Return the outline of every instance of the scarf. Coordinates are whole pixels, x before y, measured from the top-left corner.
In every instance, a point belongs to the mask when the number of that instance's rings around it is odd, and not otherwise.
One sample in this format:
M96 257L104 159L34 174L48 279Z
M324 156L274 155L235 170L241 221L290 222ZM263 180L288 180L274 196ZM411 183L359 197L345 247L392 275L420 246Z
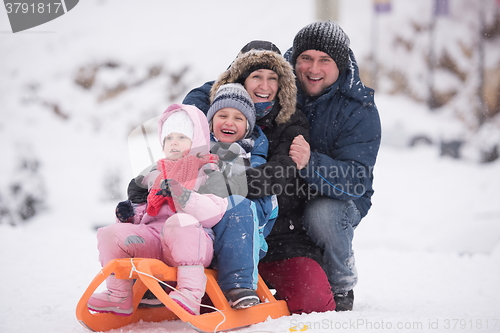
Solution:
M204 165L210 163L216 163L218 160L218 155L207 154L205 156L199 157L192 155L188 155L178 160L174 161L166 159L162 159L157 162L157 168L160 172L160 173L155 180L147 198L148 203L147 212L150 216L156 216L164 203L167 202L172 211L176 212L176 208L168 187L162 188L162 182L170 179L174 179L187 189L192 190L195 186L200 168Z
M273 102L264 102L256 103L254 104L256 111L256 119L260 119L267 115L272 109L275 103L275 101L271 101Z

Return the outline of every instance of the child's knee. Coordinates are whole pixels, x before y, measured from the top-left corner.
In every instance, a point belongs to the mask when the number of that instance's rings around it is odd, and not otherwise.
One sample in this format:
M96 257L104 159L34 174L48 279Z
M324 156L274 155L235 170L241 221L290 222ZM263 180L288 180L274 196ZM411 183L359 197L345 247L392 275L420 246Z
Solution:
M165 244L171 244L181 242L185 239L190 239L196 235L204 232L203 228L197 219L192 216L188 214L182 213L177 213L166 220L162 230L162 239Z
M97 238L99 243L124 243L127 238L131 235L135 235L136 233L137 226L133 224L127 223L116 223L105 227L99 228L97 234Z
M167 219L164 225L164 229L167 228L172 228L187 227L192 226L196 227L200 225L199 221L191 215L183 213L177 213Z

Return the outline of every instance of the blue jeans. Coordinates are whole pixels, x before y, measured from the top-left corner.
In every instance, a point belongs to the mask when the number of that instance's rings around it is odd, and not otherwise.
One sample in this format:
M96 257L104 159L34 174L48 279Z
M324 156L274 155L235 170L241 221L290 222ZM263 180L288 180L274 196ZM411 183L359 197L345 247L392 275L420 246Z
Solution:
M304 226L308 235L323 251L323 267L328 277L333 293L347 292L355 287L358 278L352 246L354 231L361 219L361 215L353 201L341 201L326 197L321 196L313 199L308 202L304 212Z
M218 283L223 291L235 288L243 288L256 289L258 280L258 261L266 254L267 244L264 239L267 231L266 227L267 223L272 227L276 218L277 210L273 206L271 201L265 202L261 200L250 200L237 195L228 197L229 205L226 212L220 221L212 228L215 234L214 247L214 257L211 266L218 269Z

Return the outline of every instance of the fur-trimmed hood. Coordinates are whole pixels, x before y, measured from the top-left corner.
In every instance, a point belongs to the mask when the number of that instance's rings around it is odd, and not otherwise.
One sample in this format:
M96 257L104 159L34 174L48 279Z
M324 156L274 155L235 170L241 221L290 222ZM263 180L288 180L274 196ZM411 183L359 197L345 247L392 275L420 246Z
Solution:
M279 80L279 89L277 95L277 101L281 108L275 120L277 124L282 124L287 122L296 109L296 99L297 91L293 69L283 56L272 51L256 50L252 50L238 56L231 65L217 80L213 85L210 92L210 100L213 101L216 93L220 86L229 83L235 83L244 73L250 69L261 65L265 65L265 67L273 69L278 74Z

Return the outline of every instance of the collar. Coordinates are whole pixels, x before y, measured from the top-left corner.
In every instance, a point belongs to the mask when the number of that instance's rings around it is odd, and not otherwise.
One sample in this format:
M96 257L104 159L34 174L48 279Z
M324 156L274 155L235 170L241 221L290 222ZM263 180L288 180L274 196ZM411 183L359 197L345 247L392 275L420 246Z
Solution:
M256 119L258 119L262 118L268 114L272 109L275 103L274 99L273 101L269 102L264 102L256 103L254 104L256 111Z
M297 84L298 93L297 94L297 99L298 107L301 107L310 102L321 100L331 95L331 94L335 94L339 89L340 85L340 80L338 80L335 82L330 86L325 89L320 95L316 96L311 96L307 95L300 85L301 84Z

